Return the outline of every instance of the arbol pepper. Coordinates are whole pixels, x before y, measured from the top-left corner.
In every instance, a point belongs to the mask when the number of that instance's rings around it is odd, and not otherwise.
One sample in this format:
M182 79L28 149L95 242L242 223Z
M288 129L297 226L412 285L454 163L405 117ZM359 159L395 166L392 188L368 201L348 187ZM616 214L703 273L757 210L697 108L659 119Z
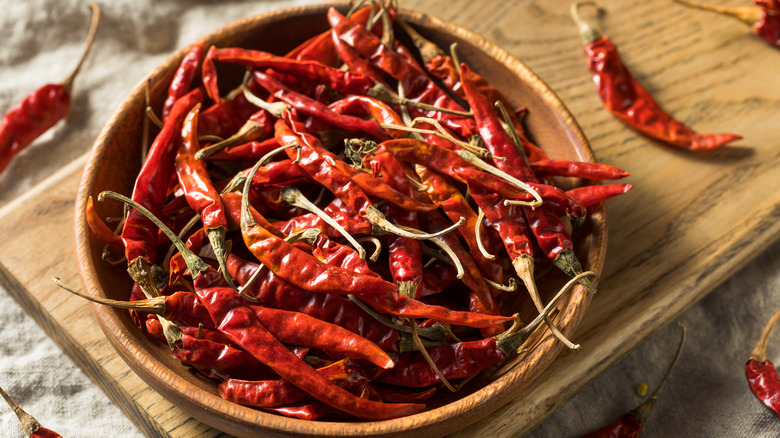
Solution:
M676 147L696 151L713 149L742 138L738 135L730 134L699 134L682 123L674 119L660 107L648 92L637 82L623 63L617 50L609 39L583 21L579 14L578 6L588 4L595 5L591 2L572 3L571 10L572 16L579 27L585 51L588 56L590 69L599 94L606 108L629 126L643 134Z
M87 4L92 12L92 18L84 50L76 67L62 83L44 85L30 94L5 114L0 122L0 173L6 168L13 157L17 154L68 114L71 103L71 91L73 82L91 48L99 21L100 11L97 5L93 3Z

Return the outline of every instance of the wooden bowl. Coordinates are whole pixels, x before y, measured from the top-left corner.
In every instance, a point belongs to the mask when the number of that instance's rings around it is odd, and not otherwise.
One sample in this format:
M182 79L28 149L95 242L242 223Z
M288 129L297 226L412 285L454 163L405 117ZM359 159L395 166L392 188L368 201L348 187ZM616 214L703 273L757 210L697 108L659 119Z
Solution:
M429 404L429 409L413 416L382 422L310 422L274 415L223 400L216 394L216 384L179 363L166 347L136 328L126 311L93 305L93 309L104 332L119 354L140 377L171 402L199 420L217 429L239 436L388 436L403 432L411 436L440 436L460 429L489 414L517 395L550 364L563 347L545 330L541 330L527 343L528 351L514 357L470 382L455 395L443 389ZM532 138L554 158L593 161L594 157L582 132L566 108L546 85L517 59L485 39L453 24L421 13L400 10L401 16L416 27L423 35L444 48L457 41L461 58L503 92L515 107L526 106L529 110L525 121ZM144 102L144 80L124 101L100 133L86 166L78 193L75 216L76 247L80 274L85 287L92 295L120 300L128 299L131 282L123 267L112 267L101 260L101 244L89 230L84 214L87 199L107 190L130 194L140 165L139 153ZM237 21L206 36L207 45L240 46L283 54L308 37L327 29L326 4L280 10ZM606 245L605 212L601 209L594 212L575 236L575 249L585 269L601 273ZM559 304L559 311L554 319L565 334L572 334L590 301L590 296L578 285ZM174 72L188 47L177 52L150 74L152 104L159 109ZM520 311L529 317L534 317L526 298L507 301L504 315ZM540 290L547 291L547 298L565 282L563 276L549 275L540 284ZM120 216L120 203L106 202L96 206L103 215Z

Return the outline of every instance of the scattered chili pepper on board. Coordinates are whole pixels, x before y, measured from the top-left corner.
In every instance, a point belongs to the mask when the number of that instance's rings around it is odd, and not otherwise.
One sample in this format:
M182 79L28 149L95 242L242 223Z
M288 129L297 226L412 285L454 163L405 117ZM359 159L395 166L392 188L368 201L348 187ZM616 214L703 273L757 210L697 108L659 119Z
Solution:
M92 45L98 26L100 15L100 9L95 3L89 3L92 14L91 22L84 49L76 67L64 81L58 84L47 84L34 91L6 113L0 122L0 173L4 170L15 156L42 134L47 131L68 114L71 104L71 94L73 83Z
M0 394L12 409L19 419L26 433L32 438L63 438L59 434L51 430L41 426L39 422L15 403L5 391L0 386Z
M769 320L750 356L745 369L749 387L756 397L765 405L780 415L780 379L773 363L767 359L766 349L769 336L775 324L780 317L780 311Z
M585 22L579 14L579 6L590 5L599 8L594 2L576 2L571 5L571 14L579 29L589 61L588 65L598 92L606 108L629 126L647 136L680 148L695 151L714 149L726 144L743 138L733 134L699 134L665 112L645 89L637 82L623 63L619 54L613 43L605 36Z
M692 2L685 0L673 0L676 2L687 7L699 9L717 13L733 17L741 21L750 27L753 33L767 42L777 47L780 47L780 6L775 0L752 0L759 7L726 7Z
M668 381L672 370L679 359L681 355L686 335L686 328L683 323L679 322L677 324L682 329L680 342L676 353L661 382L647 400L631 411L618 418L615 422L596 431L583 435L583 438L634 438L638 437L644 423L648 417L656 403L658 396Z

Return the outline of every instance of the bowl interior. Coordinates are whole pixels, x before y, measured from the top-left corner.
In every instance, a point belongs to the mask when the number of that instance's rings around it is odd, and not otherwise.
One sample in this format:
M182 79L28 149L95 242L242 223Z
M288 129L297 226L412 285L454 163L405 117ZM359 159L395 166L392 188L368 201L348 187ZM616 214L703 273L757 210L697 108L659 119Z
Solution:
M527 344L529 351L513 358L473 380L455 395L441 390L429 403L429 409L411 417L381 422L309 422L277 416L223 401L216 393L216 384L179 363L165 346L137 329L126 311L99 306L92 306L106 335L131 368L158 392L194 417L216 428L238 436L247 436L261 433L265 436L300 434L324 436L379 436L401 431L422 436L442 435L459 429L491 412L516 395L545 369L562 347L546 331L537 333ZM528 107L525 124L532 139L554 158L593 161L593 155L581 131L566 109L549 88L521 63L493 44L466 30L430 16L402 10L401 15L426 37L445 49L455 41L462 60L502 91L516 108ZM123 266L113 267L101 261L101 244L90 232L83 214L88 196L95 198L102 190L110 190L130 194L139 169L145 80L127 98L105 126L94 146L83 175L76 206L75 225L79 269L85 288L95 295L118 300L128 299L131 282ZM283 54L307 38L327 29L326 5L281 10L238 21L206 36L206 46L238 46ZM576 252L585 269L600 273L604 256L606 231L604 210L596 210L574 237ZM582 287L575 287L572 293L561 301L555 320L564 333L570 334L576 328L590 299ZM187 47L175 54L149 75L152 105L159 110L174 72ZM520 311L526 322L534 316L526 298L518 294L505 301L502 313L509 314ZM548 299L565 280L553 273L539 283L540 290ZM96 204L100 216L119 216L122 208L117 202ZM240 70L220 67L220 83L240 80Z

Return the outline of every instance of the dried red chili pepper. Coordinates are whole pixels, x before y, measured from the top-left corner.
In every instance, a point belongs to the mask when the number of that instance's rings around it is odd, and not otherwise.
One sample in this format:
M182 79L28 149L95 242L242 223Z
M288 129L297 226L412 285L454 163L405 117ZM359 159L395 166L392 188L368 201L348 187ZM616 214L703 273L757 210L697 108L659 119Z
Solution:
M676 147L695 151L713 149L742 138L736 134L699 134L673 118L661 108L648 92L635 80L623 63L617 50L609 39L583 21L578 12L579 5L594 3L573 3L571 9L572 16L579 27L585 50L589 60L588 66L592 73L599 94L606 108L629 126L643 134Z
M291 106L302 114L324 121L336 127L353 131L361 131L374 137L381 140L389 139L389 135L379 125L376 121L364 120L353 116L337 114L329 109L326 105L300 93L298 93L288 88L271 76L254 69L253 74L254 79L275 97Z
M341 326L379 345L383 350L391 352L397 351L399 336L397 332L380 323L353 303L341 296L311 292L301 289L280 278L268 270L260 279L243 292L256 298L271 307L304 313L315 318ZM238 283L244 285L260 265L242 259L232 254L228 257L228 270Z
M563 160L551 160L547 159L529 163L534 175L553 176L568 176L586 179L603 180L612 180L626 177L631 174L619 168L599 163L582 162Z
M0 122L0 173L6 168L13 157L66 116L70 109L72 84L90 50L98 25L100 14L99 7L93 3L87 4L92 12L92 18L84 49L76 67L62 83L56 84L47 84L34 91L7 112Z
M678 3L688 7L700 9L725 15L738 19L750 27L753 33L774 46L780 47L780 7L776 0L752 0L758 7L726 7L714 5L695 3L683 0L673 0Z
M169 114L176 100L185 95L190 91L192 81L196 74L200 63L204 42L200 41L195 43L189 51L184 56L169 86L168 95L163 105L162 112L162 120L164 121Z
M270 152L280 146L274 137L261 141L250 141L246 143L223 149L207 156L206 161L248 161L255 162Z
M658 396L668 381L672 370L679 359L684 344L686 333L686 328L681 322L676 323L682 328L681 338L677 352L665 374L662 381L648 399L633 410L621 416L613 423L593 432L583 435L583 438L637 438L643 426L643 425L657 401Z
M760 401L769 408L780 415L780 379L773 363L767 359L766 349L769 336L775 324L780 317L780 312L777 312L767 323L761 335L748 360L745 368L747 380L751 390Z
M590 207L606 200L610 198L627 192L632 189L633 186L629 184L608 184L606 185L598 185L586 186L573 189L566 191L567 194L578 201L583 207Z
M132 199L149 210L156 215L160 213L163 206L169 182L174 171L174 165L181 128L186 116L192 108L202 100L202 91L196 89L176 101L168 118L150 148L145 161L137 177L133 191ZM154 261L156 254L157 239L158 231L156 226L142 214L134 210L130 210L122 231L122 238L125 244L125 254L129 264L138 257L143 257L147 260Z
M200 112L200 104L196 104L186 116L182 126L181 136L174 164L179 183L184 192L185 198L192 209L201 216L205 233L210 243L220 267L229 285L233 286L232 281L226 271L225 264L226 257L225 238L227 233L228 223L220 196L211 180L205 162L196 159L195 154L200 149L197 134L198 116Z
M10 396L0 387L0 394L12 409L17 416L27 434L29 434L31 438L63 438L59 434L49 429L42 427L36 419L26 412L10 398Z
M196 293L222 332L231 340L277 373L321 402L362 419L375 420L389 419L412 414L422 409L425 405L411 404L387 404L361 399L330 383L273 337L262 325L235 290L227 287L223 277L188 249L171 230L155 219L157 224L174 243L184 256L194 280L194 286ZM251 224L248 211L242 214L242 234L248 234L247 231L256 232L259 227ZM100 198L109 197L131 203L131 200L112 192L102 192ZM152 218L151 213L137 203L132 206Z

